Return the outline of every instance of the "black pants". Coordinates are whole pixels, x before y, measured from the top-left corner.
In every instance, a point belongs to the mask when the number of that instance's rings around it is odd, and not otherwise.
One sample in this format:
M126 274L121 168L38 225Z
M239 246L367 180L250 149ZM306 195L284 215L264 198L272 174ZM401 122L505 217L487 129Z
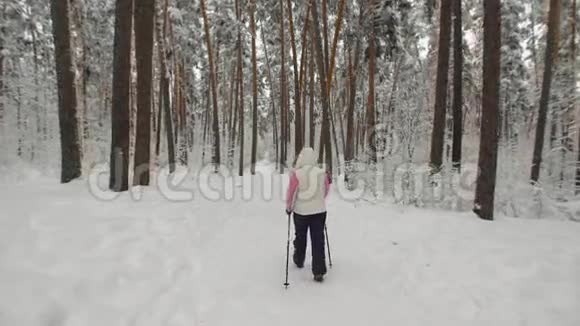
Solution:
M325 274L327 273L325 258L325 235L324 235L326 216L326 212L312 215L301 215L294 213L295 234L294 247L294 253L293 258L296 265L300 266L304 265L307 243L307 235L309 229L310 231L312 250L312 271L314 275Z

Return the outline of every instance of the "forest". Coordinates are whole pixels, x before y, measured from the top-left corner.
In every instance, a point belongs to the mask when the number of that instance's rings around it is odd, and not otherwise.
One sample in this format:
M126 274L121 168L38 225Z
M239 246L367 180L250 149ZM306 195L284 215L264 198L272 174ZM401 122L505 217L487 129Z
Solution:
M2 165L11 170L22 162L59 177L63 184L87 175L96 164L108 165L110 190L124 192L134 185L149 185L152 173L167 165L172 172L178 165L195 169L209 164L231 170L234 175L254 174L257 161L272 161L281 174L290 169L302 146L313 147L319 154L319 163L350 190L362 182L367 199L374 202L395 192L395 200L404 205L431 206L474 211L483 219L493 219L494 211L509 216L556 214L569 219L578 218L568 204L580 191L580 164L578 112L577 7L576 0L464 0L370 0L366 1L322 0L295 1L285 0L52 0L49 5L33 0L9 0L0 4L0 113ZM463 191L470 193L469 200L455 190L457 179Z
M580 86L578 0L1 0L0 11L0 326L306 326L311 325L580 326Z

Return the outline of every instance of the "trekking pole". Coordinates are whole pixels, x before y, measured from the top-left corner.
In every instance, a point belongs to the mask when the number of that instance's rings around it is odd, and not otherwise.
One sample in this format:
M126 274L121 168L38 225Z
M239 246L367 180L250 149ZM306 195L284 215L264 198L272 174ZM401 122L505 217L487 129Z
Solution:
M326 223L325 224L325 228L326 240L328 253L329 261L329 265L331 269L332 267L332 263L331 252L329 240L328 233L328 231Z
M290 284L289 285L288 278L289 260L289 252L290 234L290 230L291 224L290 220L291 220L290 214L288 214L288 232L287 241L286 260L286 280L284 284L285 288L287 289Z

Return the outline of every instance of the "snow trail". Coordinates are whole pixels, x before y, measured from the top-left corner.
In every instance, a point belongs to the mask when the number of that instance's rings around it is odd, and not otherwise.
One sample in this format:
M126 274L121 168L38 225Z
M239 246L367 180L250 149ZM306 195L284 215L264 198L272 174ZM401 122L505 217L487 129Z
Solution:
M420 209L382 204L353 204L331 193L328 222L334 265L323 284L313 283L309 258L304 269L290 268L290 288L283 288L287 224L281 194L286 178L274 175L272 199L262 199L262 189L256 186L249 201L241 198L241 179L233 178L233 199L216 201L205 198L195 183L197 177L186 181L183 186L194 191L194 201L170 202L153 187L145 190L142 201L134 201L126 194L111 202L98 201L89 192L85 181L63 186L43 178L21 184L0 185L0 311L0 325L113 325L169 325L383 325L579 325L580 319L577 309L580 304L580 224L554 221L503 219L490 223L476 219L472 214ZM218 180L212 180L214 188L223 191ZM260 165L261 171L271 171L271 167Z

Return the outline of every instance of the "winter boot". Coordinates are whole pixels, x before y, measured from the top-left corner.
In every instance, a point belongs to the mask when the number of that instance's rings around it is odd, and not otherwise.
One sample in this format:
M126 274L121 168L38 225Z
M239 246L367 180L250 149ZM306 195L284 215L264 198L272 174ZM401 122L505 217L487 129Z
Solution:
M324 278L324 275L322 274L318 274L314 275L314 280L317 282L323 282Z
M293 256L293 261L296 266L301 269L302 268L304 267L304 260L300 260L295 252Z

